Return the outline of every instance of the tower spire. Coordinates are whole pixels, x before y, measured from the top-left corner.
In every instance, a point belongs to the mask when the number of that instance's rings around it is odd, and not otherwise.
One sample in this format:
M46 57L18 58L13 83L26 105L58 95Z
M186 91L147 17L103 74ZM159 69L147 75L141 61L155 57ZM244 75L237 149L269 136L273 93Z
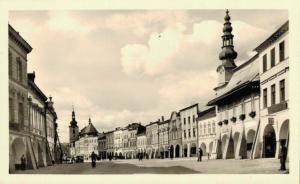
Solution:
M234 58L235 60L237 56L237 52L234 50L233 39L234 35L230 32L232 32L232 28L230 20L232 18L229 16L229 12L227 8L226 13L226 14L224 18L225 22L223 27L222 44L222 50L220 54L219 55L219 59L222 60L222 65L226 68L232 69L236 67L235 63L234 62Z

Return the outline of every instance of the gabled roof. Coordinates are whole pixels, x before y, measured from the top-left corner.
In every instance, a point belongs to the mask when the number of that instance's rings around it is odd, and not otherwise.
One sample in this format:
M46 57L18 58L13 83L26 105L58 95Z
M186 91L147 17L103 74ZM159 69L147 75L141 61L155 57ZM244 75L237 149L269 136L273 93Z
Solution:
M178 111L181 112L192 108L197 107L197 112L198 110L198 103L191 105L180 110Z
M254 49L255 51L260 52L262 51L277 40L278 40L279 37L289 30L289 21L286 21L283 25L278 28L274 33L258 46Z
M90 123L80 131L81 136L82 135L98 135L98 131L97 130L92 123Z
M227 86L219 90L217 95L215 98L208 102L208 106L214 105L220 100L221 100L231 95L237 91L245 87L250 83L255 81L259 81L259 71L258 54L257 54L251 58L247 61L234 70L234 73L231 79L227 85Z

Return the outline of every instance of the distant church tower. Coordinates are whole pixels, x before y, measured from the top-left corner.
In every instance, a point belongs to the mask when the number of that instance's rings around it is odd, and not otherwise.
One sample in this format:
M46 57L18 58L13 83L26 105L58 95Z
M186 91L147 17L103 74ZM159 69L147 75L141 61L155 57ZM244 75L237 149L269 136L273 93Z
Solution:
M222 50L220 54L219 53L219 58L222 62L222 64L218 66L217 70L218 74L218 86L214 89L217 90L225 86L229 81L234 73L233 70L236 66L234 62L234 60L237 56L237 52L234 50L233 41L232 29L230 19L229 12L227 9L224 19L225 21L223 29L222 44Z
M79 129L77 125L77 120L76 122L74 109L73 107L72 115L72 119L70 123L69 130L69 136L70 144L71 146L75 146L75 141L77 141L79 137Z

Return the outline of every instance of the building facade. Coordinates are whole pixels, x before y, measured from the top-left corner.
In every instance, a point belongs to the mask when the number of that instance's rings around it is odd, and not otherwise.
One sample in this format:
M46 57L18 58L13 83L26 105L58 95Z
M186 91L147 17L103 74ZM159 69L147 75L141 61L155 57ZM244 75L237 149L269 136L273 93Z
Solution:
M119 127L115 129L113 133L113 138L114 138L113 142L114 150L114 157L117 158L122 158L124 157L123 152L123 128ZM127 131L125 128L125 132Z
M148 158L158 158L159 154L158 145L159 141L158 140L158 122L160 121L155 121L157 122L152 122L147 125L146 126L146 131L147 143L147 147L146 154Z
M101 159L106 159L107 157L107 153L106 138L106 133L102 132L104 133L99 134L98 139L98 154Z
M144 157L146 154L147 143L146 130L143 131L140 131L137 135L137 153L139 154L143 154Z
M106 151L107 149L106 153L107 153L106 157L108 158L114 156L114 131L108 131L110 132L106 132Z
M254 144L259 122L259 73L258 56L257 54L241 65L237 67L234 61L238 54L234 51L232 30L229 13L230 12L226 11L225 21L223 31L222 41L223 43L221 52L219 56L222 63L218 66L217 70L219 77L219 81L218 86L214 89L216 92L216 97L207 104L216 106L218 126L217 131L217 139L219 140L216 149L217 157L225 159L230 158L250 158L254 153Z
M280 144L284 144L288 149L289 135L289 36L289 22L287 21L267 39L254 49L259 53L258 64L260 68L259 72L260 76L260 113L260 126L258 132L255 158L260 157L278 157Z
M177 112L175 111L171 113L169 124L169 132L168 130L169 138L169 144L170 152L173 152L173 158L183 157L182 156L182 127L180 118L180 114Z
M182 153L183 157L193 157L197 156L197 130L197 126L196 119L198 115L199 110L198 108L198 104L194 104L179 111L182 129Z
M10 24L9 26L9 47L8 51L9 79L9 172L12 173L19 169L21 165L21 157L24 155L26 162L26 169L38 169L36 168L52 165L52 161L56 161L51 157L54 153L54 149L51 150L49 146L55 146L57 139L52 139L47 133L47 112L52 111L53 116L52 117L51 125L55 125L57 127L56 121L57 117L53 107L53 101L47 101L47 97L39 88L35 82L35 72L27 74L27 56L32 50L32 48ZM57 134L56 129L53 129L55 135ZM49 133L52 135L53 131Z
M218 142L216 139L216 130L217 126L216 111L215 107L209 107L200 111L198 114L197 122L198 130L198 142L199 148L201 148L203 152L203 156L208 156L209 159L216 159L217 155L216 154L216 146Z
M169 124L170 120L164 120L164 119L163 115L159 123L158 124L158 135L159 151L159 155L158 157L163 159L166 158L173 158L174 156L174 148L171 149L170 145L169 147Z
M94 126L91 121L91 118L89 118L89 122L88 125L83 128L79 133L79 138L75 143L75 156L82 156L84 157L84 161L91 161L91 155L93 151L96 155L98 152L98 132L96 128Z

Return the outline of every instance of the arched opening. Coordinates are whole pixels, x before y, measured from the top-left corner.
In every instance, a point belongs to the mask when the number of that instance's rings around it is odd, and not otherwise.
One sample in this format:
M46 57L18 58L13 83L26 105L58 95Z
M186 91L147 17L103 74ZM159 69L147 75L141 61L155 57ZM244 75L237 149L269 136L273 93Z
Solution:
M187 150L188 152L187 148L187 144L184 144L183 149L183 154L184 152L183 157L187 157Z
M281 145L285 145L287 148L288 146L289 130L289 120L285 120L281 126L279 134L279 140Z
M263 154L265 158L268 158L275 157L276 149L276 136L275 131L272 125L268 124L265 128L263 135L263 143L264 145L263 150Z
M160 150L160 158L164 159L164 149L161 145Z
M26 152L25 145L22 139L21 138L17 138L13 141L12 146L12 152L11 156L12 154L12 159L14 163L15 169L17 170L21 169L21 159L22 155L24 155L27 161L26 154Z
M248 132L246 138L247 144L246 148L247 146L247 158L250 158L251 154L251 152L254 140L255 135L255 131L252 129L251 128Z
M194 157L197 156L197 150L196 143L192 143L191 145L190 152L190 157Z
M121 159L123 158L122 152L120 152L118 157Z
M234 158L234 141L232 137L230 135L228 146L227 154L226 158L231 159L229 158Z
M38 142L38 159L37 157L38 162L37 163L39 167L44 167L45 165L44 164L43 157L44 153L43 149L40 142L39 144Z
M177 143L175 150L175 156L176 158L180 157L180 147Z
M174 146L172 144L170 147L169 153L170 151L169 155L170 153L170 158L173 158L174 156Z
M202 149L203 155L203 156L207 156L207 152L205 143L202 143L200 147Z

